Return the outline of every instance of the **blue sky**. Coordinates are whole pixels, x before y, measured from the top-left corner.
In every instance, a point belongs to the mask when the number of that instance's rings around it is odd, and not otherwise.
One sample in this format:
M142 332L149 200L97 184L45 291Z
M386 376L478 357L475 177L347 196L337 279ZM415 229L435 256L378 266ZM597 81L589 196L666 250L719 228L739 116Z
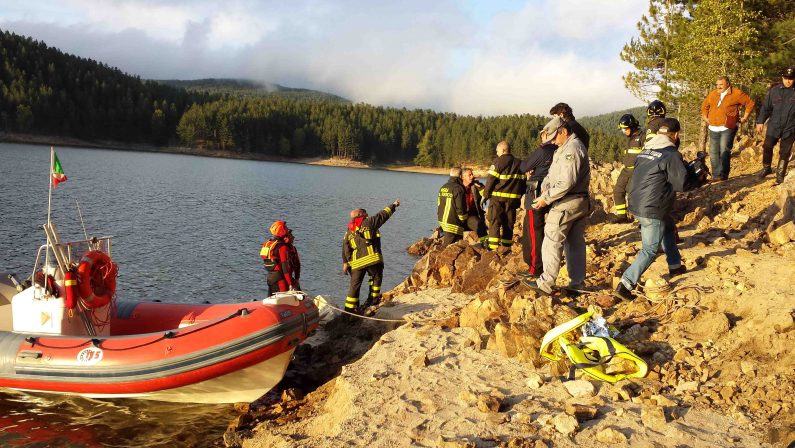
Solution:
M624 43L637 34L635 25L649 5L643 0L459 0L382 2L355 0L310 0L276 1L230 0L222 2L198 0L1 0L0 5L0 29L32 37L67 52L101 61L124 71L150 79L224 77L243 78L332 92L355 101L387 106L430 109L476 115L536 113L545 115L553 104L562 101L571 104L578 116L597 114L643 104L624 89L621 76L631 68L617 57Z

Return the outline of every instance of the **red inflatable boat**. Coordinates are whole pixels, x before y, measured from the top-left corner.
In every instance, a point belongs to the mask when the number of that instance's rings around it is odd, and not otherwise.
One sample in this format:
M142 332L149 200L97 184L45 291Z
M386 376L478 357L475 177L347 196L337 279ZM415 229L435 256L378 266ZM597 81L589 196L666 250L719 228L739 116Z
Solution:
M0 282L0 386L19 390L74 394L99 398L127 397L180 402L215 403L250 402L260 397L280 381L298 344L318 327L319 317L316 305L302 293L283 293L258 301L230 304L189 304L118 301L114 300L116 267L110 258L110 237L71 243L59 243L53 227L44 226L50 242L39 249L36 266L43 250L50 251L57 264L40 270L36 267L28 285L21 285L12 277L4 274ZM88 250L77 260L75 247L88 245Z

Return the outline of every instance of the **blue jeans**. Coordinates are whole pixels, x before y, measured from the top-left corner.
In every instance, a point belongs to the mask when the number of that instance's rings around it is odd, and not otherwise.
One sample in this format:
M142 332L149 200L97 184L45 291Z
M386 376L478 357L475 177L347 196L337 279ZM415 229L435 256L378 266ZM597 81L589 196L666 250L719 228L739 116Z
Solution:
M726 129L728 130L716 132L709 129L710 146L709 150L712 172L712 176L716 178L720 177L728 179L730 167L730 157L737 129Z
M681 264L681 258L675 241L675 223L670 217L663 220L657 219L638 217L641 227L641 235L642 245L637 257L629 268L622 275L621 282L630 290L637 284L640 278L656 258L661 243L665 254L669 270L679 268Z

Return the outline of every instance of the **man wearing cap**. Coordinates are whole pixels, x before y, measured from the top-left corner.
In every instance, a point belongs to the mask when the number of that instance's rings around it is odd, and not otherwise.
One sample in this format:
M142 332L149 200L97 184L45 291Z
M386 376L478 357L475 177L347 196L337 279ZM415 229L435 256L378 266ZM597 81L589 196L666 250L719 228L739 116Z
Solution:
M489 168L482 201L488 200L488 248L494 250L501 246L508 247L512 246L513 231L516 215L516 209L520 206L521 198L525 191L526 176L520 169L520 160L511 155L511 147L507 141L500 141L496 148L496 157Z
M621 280L615 291L617 296L629 300L635 299L632 291L642 276L657 256L657 252L661 244L665 253L670 277L682 274L686 271L682 263L675 239L675 222L671 215L676 192L683 192L688 179L688 173L678 149L680 125L675 118L665 118L661 123L656 135L644 145L644 149L637 157L632 179L630 183L629 210L640 221L642 246L634 262L622 275Z
M771 166L774 146L779 142L779 159L776 171L776 182L780 184L785 178L795 136L795 86L795 67L787 67L781 71L782 83L774 86L769 90L757 117L756 132L761 133L764 125L767 120L767 129L763 146L763 152L762 169L757 175L760 180L772 172Z
M297 258L297 252L292 244L292 239L291 230L286 226L286 222L282 220L277 220L270 226L269 230L272 236L269 240L263 243L260 254L267 272L268 272L267 281L269 291L268 294L271 295L277 292L283 292L296 289L297 279L291 260L291 251L295 251L295 255Z
M584 235L587 217L590 211L589 195L590 167L587 149L576 134L572 122L565 122L557 131L555 142L558 146L549 169L549 173L543 181L540 195L534 200L532 207L537 211L549 206L549 211L545 221L542 249L543 271L536 281L523 280L524 284L545 295L553 294L564 250L566 255L566 264L570 279L567 291L570 295L577 295L584 285L586 248Z
M353 313L360 313L359 304L359 293L365 274L370 274L370 293L363 308L377 304L381 298L381 287L384 267L379 228L389 219L400 204L400 200L396 200L373 216L369 216L365 209L356 209L351 211L350 218L342 245L343 272L346 274L350 273L350 287L345 305L346 311Z
M533 209L532 203L540 194L542 181L547 175L557 146L554 141L558 130L563 124L562 118L555 117L544 126L540 134L541 145L520 163L520 170L528 176L524 205L526 212L522 235L523 260L530 266L528 272L518 274L526 278L536 278L543 272L542 255L541 247L543 242L545 217L550 208Z
M728 179L730 167L730 156L738 125L747 121L754 107L755 103L747 94L731 85L729 78L721 75L716 82L716 89L712 90L703 101L701 108L702 120L708 125L710 142L709 151L712 169L712 175L714 179L724 180ZM741 118L739 112L740 107L744 108L744 113Z
M462 180L462 169L459 167L454 167L450 169L450 176L447 182L440 189L437 198L437 217L438 223L442 230L442 246L445 247L461 239L465 230L467 218L466 201L466 192Z

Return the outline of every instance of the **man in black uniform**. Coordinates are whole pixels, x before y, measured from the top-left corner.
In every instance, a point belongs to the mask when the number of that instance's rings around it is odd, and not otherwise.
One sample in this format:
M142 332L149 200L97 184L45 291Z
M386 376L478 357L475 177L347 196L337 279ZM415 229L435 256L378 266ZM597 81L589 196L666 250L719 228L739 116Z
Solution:
M483 194L483 201L489 201L488 208L488 248L493 250L501 246L510 247L512 243L513 231L516 215L516 210L520 204L521 198L525 191L526 175L520 171L520 160L511 155L511 146L505 141L500 141L496 148L497 157L489 168L487 179Z
M666 107L662 101L654 100L647 106L647 129L644 144L652 139L656 135L659 128L667 113Z
M635 160L637 156L641 151L644 143L644 137L642 133L638 122L632 114L625 114L620 118L618 126L628 138L628 142L622 160L624 167L620 173L613 191L615 207L615 214L609 218L609 222L618 223L629 222L626 199L627 188L632 177Z
M443 232L442 241L443 248L463 238L464 231L466 227L467 213L465 200L466 194L462 181L462 170L459 166L450 169L450 176L447 182L440 188L437 199L437 221Z
M779 159L776 171L776 182L780 184L785 178L795 137L795 86L795 67L787 67L781 71L782 83L774 86L769 90L757 118L756 130L757 134L762 132L765 121L768 121L766 134L763 146L763 168L757 175L760 180L772 172L771 166L774 146L779 142Z
M554 142L559 128L563 125L563 120L557 116L545 125L540 135L541 146L531 153L520 165L520 170L528 175L527 186L524 203L526 214L522 236L523 259L529 266L528 272L518 274L526 278L536 278L543 272L542 253L541 249L544 236L545 216L549 210L548 206L537 209L532 208L533 201L540 195L541 183L548 173L557 146Z
M574 117L572 108L567 103L559 103L551 108L550 113L552 115L561 118L566 123L572 123L571 126L572 131L584 145L588 150L590 138L588 133L583 126L578 123Z
M364 209L356 209L350 212L351 218L342 245L343 272L351 274L350 287L345 305L346 312L359 313L359 292L365 273L369 274L371 279L369 296L363 308L379 303L381 296L381 286L384 267L379 228L389 219L400 204L400 200L396 200L373 216L369 216Z

